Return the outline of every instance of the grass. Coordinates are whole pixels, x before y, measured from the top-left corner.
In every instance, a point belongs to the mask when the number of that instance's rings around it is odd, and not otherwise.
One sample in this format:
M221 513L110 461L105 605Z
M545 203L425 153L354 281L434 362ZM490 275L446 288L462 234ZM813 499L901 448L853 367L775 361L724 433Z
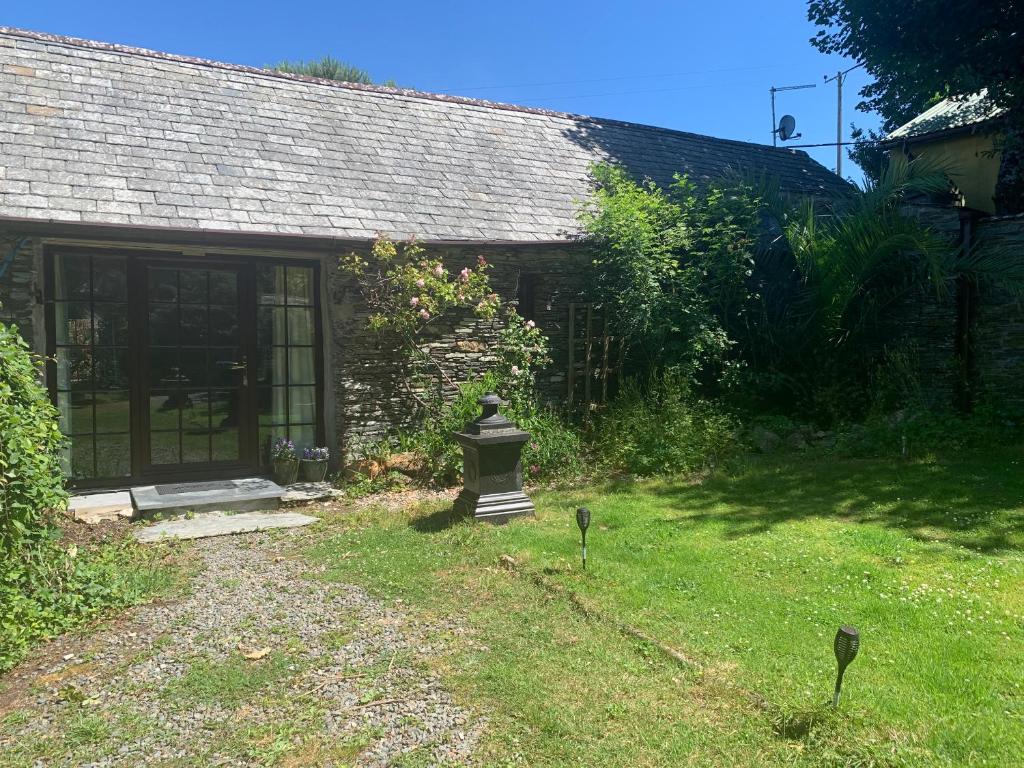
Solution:
M702 765L962 766L1019 764L1024 750L1024 451L1013 448L979 456L897 463L888 460L772 459L753 461L696 485L681 481L622 483L537 495L538 519L496 528L452 519L448 510L434 506L398 514L371 510L334 519L326 538L310 542L307 557L328 567L325 578L364 584L379 594L402 599L417 613L460 616L470 632L435 662L450 686L492 719L483 753L488 764L621 766ZM862 652L847 673L842 706L837 712L828 705L834 674L831 640L839 623L852 623L862 631ZM579 569L574 509L581 504L593 510L587 573ZM617 630L614 622L624 622L696 661L692 666L669 659L653 645ZM518 573L498 566L506 553L519 563ZM607 620L584 616L568 594Z

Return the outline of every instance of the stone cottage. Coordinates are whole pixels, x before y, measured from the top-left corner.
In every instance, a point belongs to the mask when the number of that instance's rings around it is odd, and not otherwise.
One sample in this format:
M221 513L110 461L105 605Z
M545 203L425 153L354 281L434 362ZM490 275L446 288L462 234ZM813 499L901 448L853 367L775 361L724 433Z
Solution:
M261 471L270 438L287 435L301 445L327 445L337 452L384 433L402 417L397 368L365 325L365 311L336 266L339 254L367 247L379 232L395 238L417 238L457 269L483 254L493 265L492 282L551 336L556 361L541 382L552 397L568 397L569 330L574 302L585 302L575 209L591 188L587 169L595 162L619 162L634 175L666 184L677 171L705 181L734 168L768 172L793 194L833 196L849 188L802 152L640 125L406 90L327 81L107 44L0 27L0 320L13 321L38 352L48 355L47 384L69 440L68 471L78 487L114 487L146 482L243 476ZM490 329L465 318L440 337L463 371L483 366Z

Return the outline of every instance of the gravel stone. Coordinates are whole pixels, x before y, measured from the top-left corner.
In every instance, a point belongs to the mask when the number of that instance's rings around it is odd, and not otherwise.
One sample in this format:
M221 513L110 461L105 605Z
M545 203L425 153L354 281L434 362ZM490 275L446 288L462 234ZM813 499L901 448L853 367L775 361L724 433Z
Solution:
M187 598L138 607L128 618L78 640L78 645L35 669L35 695L24 701L30 717L0 733L0 754L4 743L45 740L60 745L70 723L86 714L100 716L111 729L96 760L82 763L82 750L71 747L46 765L133 766L191 760L198 765L263 765L265 760L234 750L219 752L220 738L238 728L294 722L313 705L324 712L320 720L290 738L297 751L307 742L329 747L358 737L369 741L354 762L360 766L389 766L414 749L418 765L470 765L487 720L457 704L425 662L466 632L450 620L417 621L401 610L401 602L390 605L353 586L317 579L323 567L312 567L294 554L295 531L200 540L191 545L200 563ZM291 661L282 677L235 706L197 698L194 704L179 697L182 679L197 662L266 665L277 654ZM126 709L151 727L128 729L124 715ZM263 659L245 660L243 654L271 650Z

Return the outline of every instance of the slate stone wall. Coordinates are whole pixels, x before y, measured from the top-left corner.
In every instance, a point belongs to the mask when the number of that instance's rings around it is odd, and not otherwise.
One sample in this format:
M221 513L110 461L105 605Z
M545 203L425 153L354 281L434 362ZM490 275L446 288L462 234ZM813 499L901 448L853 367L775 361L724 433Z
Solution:
M1024 407L1024 304L1013 296L996 291L982 292L978 303L974 336L975 368L978 392L981 396L1008 403L1017 407ZM978 249L998 248L1024 264L1024 216L1019 216L985 219L978 222L975 235Z
M36 310L35 295L37 289L36 260L36 244L30 239L12 235L0 230L0 272L7 265L0 282L0 321L17 325L22 336L31 344L35 345L34 335L37 329L35 319ZM35 350L42 353L42 347ZM43 329L40 322L38 331Z
M367 330L368 308L362 302L353 281L334 268L326 267L331 328L331 386L336 407L334 423L337 447L347 454L413 423L417 404L404 386L405 376L401 354L383 337ZM453 273L475 264L479 254L491 263L490 281L504 302L515 302L522 275L534 276L534 320L551 341L553 364L539 374L538 382L543 398L556 404L565 400L567 384L569 302L584 300L586 256L581 249L569 244L530 246L428 246L430 256L439 255ZM483 321L466 312L432 329L428 341L454 380L461 381L486 371L494 363L493 348L500 326L498 320Z

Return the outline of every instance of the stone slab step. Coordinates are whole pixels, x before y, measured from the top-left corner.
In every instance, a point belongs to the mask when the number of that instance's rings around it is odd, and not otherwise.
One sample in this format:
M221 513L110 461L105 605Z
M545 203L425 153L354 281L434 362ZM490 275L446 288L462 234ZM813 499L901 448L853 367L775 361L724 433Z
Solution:
M68 503L68 513L74 520L91 525L123 518L130 519L134 517L135 512L130 492L125 491L72 496Z
M283 504L288 505L300 504L315 501L343 497L343 492L335 488L330 482L324 481L320 482L301 482L286 486L281 500Z
M221 511L226 512L247 512L274 509L278 508L285 491L282 487L269 480L261 478L240 479L141 486L131 489L132 500L141 517L151 517L160 514L179 514L189 512Z
M278 528L300 527L316 522L319 518L296 513L280 512L249 512L234 514L227 514L220 512L206 512L189 519L183 518L155 523L134 532L134 536L140 543L150 543L172 539L192 539L254 532Z

